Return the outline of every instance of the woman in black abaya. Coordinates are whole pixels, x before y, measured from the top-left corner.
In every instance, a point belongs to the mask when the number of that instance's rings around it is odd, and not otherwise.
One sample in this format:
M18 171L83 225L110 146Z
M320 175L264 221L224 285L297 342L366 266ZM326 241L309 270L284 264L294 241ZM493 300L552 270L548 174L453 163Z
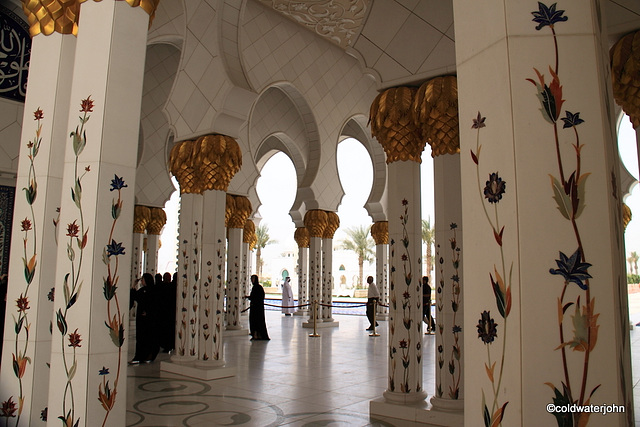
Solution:
M250 294L248 297L250 301L250 309L249 320L251 340L270 340L267 330L264 312L264 303L265 293L263 288L259 283L257 274L251 276L252 289Z

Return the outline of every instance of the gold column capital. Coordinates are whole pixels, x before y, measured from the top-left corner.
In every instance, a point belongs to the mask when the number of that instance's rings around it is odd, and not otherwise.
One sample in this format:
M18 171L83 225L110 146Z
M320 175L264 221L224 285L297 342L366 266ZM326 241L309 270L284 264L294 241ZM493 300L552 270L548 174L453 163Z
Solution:
M307 229L309 233L310 237L323 237L323 233L328 221L326 212L318 209L306 211L304 218L304 224Z
M257 238L257 234L254 232L252 236L252 237L249 248L251 252L252 251L255 249L255 248L257 244L258 239Z
M421 162L421 155L425 145L425 141L421 139L412 117L412 106L415 95L417 89L408 87L389 88L378 95L373 102L370 109L369 121L371 125L371 133L383 147L387 158L387 164L398 161L406 161L410 160L419 163Z
M294 233L294 239L296 242L299 248L308 248L310 244L310 239L308 230L304 227L297 227Z
M151 219L151 212L150 208L145 206L139 205L134 205L134 214L133 233L144 234L146 228L148 224Z
M378 221L373 223L370 230L371 235L374 240L376 245L387 244L389 243L388 221Z
M160 235L165 224L166 224L167 218L166 214L163 208L155 207L150 208L150 219L146 227L147 234L156 235Z
M612 82L614 99L622 108L630 118L634 128L639 128L640 122L640 30L626 35L616 42L610 51L610 59Z
M629 206L625 203L622 204L623 216L623 222L624 228L626 231L627 226L632 219L632 212Z
M79 0L22 0L22 7L30 27L30 36L34 37L39 34L49 35L55 32L62 34L68 34L77 35L80 4Z
M124 1L132 7L139 7L145 11L149 16L149 25L150 27L152 22L155 15L155 12L160 1L161 0L115 0L118 1ZM83 3L89 0L79 0L79 3ZM103 0L93 0L95 2L99 2Z
M201 194L202 190L200 185L200 181L197 177L193 162L193 150L194 146L193 141L182 141L176 143L171 149L169 157L169 167L170 171L176 178L180 186L180 190L181 194Z
M417 90L412 107L414 122L421 133L421 140L425 140L430 144L432 151L432 157L445 154L455 154L460 152L459 135L458 101L457 80L455 76L442 76L427 81Z
M239 146L234 138L223 135L214 134L199 137L194 143L193 156L193 164L202 182L202 186L203 190L212 190L227 191L229 183L235 174L240 170L242 163L242 154Z
M243 196L235 195L231 195L234 201L233 206L228 222L228 228L239 228L244 229L248 218L252 211L252 207L251 203L247 197Z
M323 232L323 239L333 239L334 235L336 231L340 225L340 221L339 217L336 212L329 211L325 211L327 215L327 224Z
M255 235L255 224L251 219L247 219L245 222L244 226L243 239L243 243L251 244Z

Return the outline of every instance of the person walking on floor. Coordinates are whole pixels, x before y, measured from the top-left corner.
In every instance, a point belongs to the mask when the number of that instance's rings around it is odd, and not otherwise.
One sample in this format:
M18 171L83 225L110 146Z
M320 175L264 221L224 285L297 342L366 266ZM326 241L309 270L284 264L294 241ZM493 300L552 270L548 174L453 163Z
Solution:
M290 277L286 277L283 283L282 290L282 312L286 316L290 316L294 311L294 302L292 289L290 283Z
M368 290L368 296L366 308L366 314L369 321L370 325L366 330L374 330L374 321L376 327L378 324L374 319L374 313L375 307L379 302L380 294L372 276L367 276Z
M249 324L250 328L251 340L270 340L267 330L266 325L264 309L264 305L265 293L263 287L260 285L257 274L251 276L252 289L250 295L246 297L250 300Z

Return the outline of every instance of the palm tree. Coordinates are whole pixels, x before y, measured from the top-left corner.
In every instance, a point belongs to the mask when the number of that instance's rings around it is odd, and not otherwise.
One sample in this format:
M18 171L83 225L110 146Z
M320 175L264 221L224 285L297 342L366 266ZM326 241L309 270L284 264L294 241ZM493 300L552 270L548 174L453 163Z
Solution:
M359 226L346 229L345 231L348 236L347 239L342 240L341 245L343 249L354 251L358 257L359 273L359 278L358 287L361 287L363 282L363 265L364 261L371 261L374 254L373 249L375 245L373 239L369 237L370 227Z
M261 253L262 249L266 247L266 245L276 243L278 242L270 239L268 226L266 224L262 225L261 223L256 229L256 235L257 239L256 246L256 261L257 273L260 278L262 277L262 268L263 262L261 258Z
M435 229L431 226L430 219L422 219L422 239L426 246L426 275L431 279L432 263L432 247L435 242ZM431 281L430 279L430 283L434 283Z

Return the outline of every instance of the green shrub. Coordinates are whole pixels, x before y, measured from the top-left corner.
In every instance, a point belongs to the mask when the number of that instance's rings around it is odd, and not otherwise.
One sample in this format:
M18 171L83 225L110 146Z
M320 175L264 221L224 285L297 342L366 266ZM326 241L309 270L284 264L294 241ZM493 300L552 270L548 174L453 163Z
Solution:
M627 274L627 283L630 284L639 284L640 282L640 275L636 274Z

